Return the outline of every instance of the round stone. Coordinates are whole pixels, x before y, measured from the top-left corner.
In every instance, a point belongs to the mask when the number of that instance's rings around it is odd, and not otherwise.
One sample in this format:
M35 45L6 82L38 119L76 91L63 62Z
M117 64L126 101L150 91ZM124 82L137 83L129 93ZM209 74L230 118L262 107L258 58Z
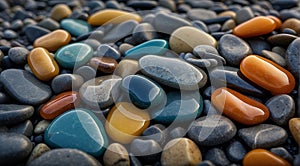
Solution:
M253 18L254 16L254 14L250 7L246 6L247 7L244 7L236 12L235 19L236 23L239 24L240 24L249 20Z
M27 161L27 165L28 164L35 159L39 157L44 153L51 150L47 145L43 143L39 143L39 144L35 146L31 153L31 154L28 159Z
M50 124L50 121L44 120L40 120L42 121L38 122L34 129L34 133L38 135L39 134L45 133L44 132Z
M298 145L300 145L300 133L299 135L300 131L300 118L293 118L289 120L289 128L294 138Z
M89 65L94 68L95 68L99 71L104 73L109 74L113 73L116 68L118 64L116 60L112 58L108 57L94 57L89 60Z
M260 165L271 165L286 166L290 166L291 164L282 158L264 149L255 149L249 152L248 152L243 160L243 165L246 166L251 166L259 164Z
M38 47L42 47L50 51L55 51L62 47L63 46L67 45L71 40L71 36L67 31L59 29L60 30L56 30L48 34L42 36L36 39L33 44L35 48Z
M9 48L8 55L9 59L14 63L19 65L23 65L26 64L27 60L27 56L29 52L28 50L22 47L14 47L10 49Z
M67 5L63 4L58 4L56 5L52 8L50 17L57 21L59 21L71 15L72 11L71 10Z
M91 79L95 78L96 74L96 70L93 68L89 66L83 66L79 67L79 68L75 70L74 74L80 75L84 80L85 81L87 81Z
M129 154L124 146L118 143L111 143L107 148L107 149L104 154L103 159L105 165L120 165L129 166L130 164Z
M230 161L227 159L226 155L223 150L222 150L219 148L214 148L210 149L205 153L204 158L205 160L210 161L215 165L230 165Z
M238 141L236 141L232 142L228 147L227 146L226 153L229 159L230 160L237 163L240 163L243 159L247 151L243 144L242 143Z
M76 37L87 33L91 31L92 28L91 27L87 22L82 20L76 19L63 19L60 23L61 28L65 29L66 30L74 36Z
M80 75L74 74L60 74L53 79L51 83L51 87L54 93L58 94L65 91L74 90L78 90L84 82L84 80Z

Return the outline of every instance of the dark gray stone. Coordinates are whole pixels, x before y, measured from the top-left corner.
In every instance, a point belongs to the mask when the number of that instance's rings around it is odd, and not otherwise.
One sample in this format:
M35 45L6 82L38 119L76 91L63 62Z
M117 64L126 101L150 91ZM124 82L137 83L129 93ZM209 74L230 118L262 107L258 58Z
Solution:
M196 56L200 57L202 59L213 59L217 60L218 64L219 65L226 64L226 60L221 56L220 57L219 53L216 48L212 47L213 46L203 45L198 45L200 46L196 46L193 50L193 54Z
M291 43L288 48L286 54L286 59L288 67L292 73L296 76L297 79L300 79L300 46L299 48L300 42L300 37L299 37Z
M142 135L143 135L145 139L148 139L153 140L160 144L161 146L165 143L167 138L167 134L168 134L165 128L166 127L160 124L155 124L148 127L148 128L144 130Z
M81 42L87 44L92 47L94 51L98 49L97 48L100 46L100 42L94 39L87 39Z
M183 58L189 63L201 68L212 68L217 66L218 65L218 61L215 59L200 59L193 55L194 54L188 53L186 54L185 54Z
M177 138L181 138L186 135L187 131L187 130L181 127L177 127L175 128L170 130L169 134L168 135L169 139L167 140L171 140Z
M42 27L35 25L31 25L27 26L24 30L25 34L30 42L33 42L38 38L47 34L51 32L51 31Z
M235 142L230 143L226 150L227 157L233 162L237 163L241 163L243 159L247 152L246 148L244 146L241 142L237 141L233 141Z
M146 0L144 1L129 1L127 2L127 6L137 9L145 10L149 10L154 8L159 4L155 1Z
M270 45L267 41L260 38L249 38L251 39L246 39L247 42L250 46L253 54L260 55L261 55L263 50L271 50L271 46Z
M29 52L26 48L20 47L14 47L10 49L9 48L8 56L13 63L14 61L14 63L19 65L23 65L27 63L27 56L29 53Z
M193 22L192 20L192 25L197 28L207 33L209 33L209 30L206 24L202 21L198 20L194 20Z
M53 79L51 83L51 87L54 92L55 93L57 94L65 91L74 90L78 90L84 82L84 80L80 75L74 74L60 74Z
M132 40L136 43L134 44L139 44L153 39L157 38L157 34L156 31L152 25L148 23L142 23L138 25L137 25L133 31Z
M267 41L273 45L278 46L286 47L290 45L295 39L300 38L295 35L287 34L280 33L280 34L273 35L269 37L268 37Z
M102 44L97 48L96 55L98 57L110 57L116 59L114 60L118 60L119 59L121 55L120 55L119 51L118 51L114 48L107 44Z
M202 162L197 165L198 166L215 166L215 164L208 160L203 160Z
M221 113L212 105L210 100L204 100L204 108L203 113L206 115L220 115Z
M120 24L119 24L110 31L107 33L105 35L102 40L102 43L112 43L116 42L121 39L122 39L127 36L132 34L132 33L134 29L138 24L138 22L130 20L128 21L126 21Z
M33 129L33 125L31 121L30 120L26 120L26 121L11 127L9 130L9 132L17 133L20 134L24 135L28 137L31 137L32 135Z
M215 18L217 17L216 13L214 11L198 8L196 9L192 9L187 12L187 17L192 20L199 20L203 21Z
M159 0L158 2L159 6L165 7L165 8L169 9L174 12L176 9L176 5L175 1L171 0Z
M7 29L9 30L5 30L3 33L3 38L11 40L12 39L14 39L18 37L18 35L15 31L11 30Z
M253 18L254 18L254 14L250 7L246 6L247 7L244 7L236 12L236 16L235 20L237 24L240 24Z
M223 150L222 150L218 148L211 148L213 149L209 149L204 156L204 159L207 160L211 161L211 162L217 166L222 166L231 164L230 163L230 162L227 158Z
M60 24L58 22L51 18L46 18L44 19L37 24L39 26L47 29L51 31L52 31L56 30L60 28Z
M0 126L3 125L12 125L20 123L28 119L32 116L34 112L34 108L31 106L24 105L8 104L0 104Z
M285 148L281 147L275 147L277 148L272 148L271 147L270 152L274 153L274 154L279 156L291 163L293 162L293 157Z
M89 66L82 66L77 69L76 70L74 73L75 74L77 74L84 78L84 81L87 81L91 79L95 78L96 74L96 70L93 68Z

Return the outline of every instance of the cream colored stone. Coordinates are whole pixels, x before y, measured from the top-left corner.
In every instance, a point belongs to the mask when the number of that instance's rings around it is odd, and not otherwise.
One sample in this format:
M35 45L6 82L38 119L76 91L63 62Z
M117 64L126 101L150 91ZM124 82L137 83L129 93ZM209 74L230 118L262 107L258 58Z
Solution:
M130 166L130 160L129 155L127 151L124 146L118 143L114 143L110 144L105 152L103 157L104 165L107 166Z

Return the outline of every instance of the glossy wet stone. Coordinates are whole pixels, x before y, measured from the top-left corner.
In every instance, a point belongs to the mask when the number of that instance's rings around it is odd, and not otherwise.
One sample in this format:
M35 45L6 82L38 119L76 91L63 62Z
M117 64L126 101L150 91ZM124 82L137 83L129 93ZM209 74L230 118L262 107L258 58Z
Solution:
M113 43L118 41L130 35L132 35L132 33L134 29L138 24L138 22L133 20L129 20L115 26L112 30L108 31L105 35L101 40L102 43Z
M293 118L289 120L289 128L293 136L293 137L299 146L300 144L300 133L299 135L300 131L300 118Z
M167 86L183 90L194 90L198 89L202 87L206 84L207 79L207 75L200 69L196 68L193 66L179 59L173 58L162 57L153 55L149 55L142 57L139 61L139 65L142 71L142 73L150 77L156 81Z
M230 162L227 158L225 153L224 152L224 151L219 148L211 148L213 149L209 149L204 155L204 160L206 160L210 161L215 165L229 165L230 163Z
M268 108L261 103L260 103L241 94L231 89L227 88L220 88L218 89L217 89L212 93L211 100L212 103L218 110L231 119L245 125L252 125L259 124L265 121L269 116L269 112Z
M240 69L243 74L244 75L250 80L260 86L269 91L273 94L281 94L290 93L294 88L295 84L295 80L293 76L290 72L273 62L267 59L255 55L251 55L243 59L243 60L240 65Z
M93 54L93 50L89 45L82 43L74 43L63 47L56 52L55 54L55 58L59 65L64 68L72 69L75 67L79 67L85 64L92 58Z
M41 120L41 121L37 123L34 129L34 133L37 134L39 134L44 133L44 132L50 124L50 121L45 120Z
M0 104L0 125L12 125L17 124L24 121L28 119L32 116L34 112L34 108L32 106L26 105L7 104Z
M160 144L160 145L164 145L166 142L164 141L166 141L168 136L168 132L165 126L160 124L155 124L148 127L148 128L143 131L142 136L144 136L144 139L148 139L153 140Z
M33 125L31 121L29 120L27 120L23 122L16 125L12 126L11 127L9 130L9 132L11 132L24 135L28 137L31 137L32 135L33 129Z
M185 53L194 51L193 50L193 48L199 45L207 45L211 46L216 47L217 43L217 41L210 35L196 28L192 27L185 26L180 28L179 28L171 34L169 41L170 48L177 53L185 52Z
M200 45L196 46L193 50L193 54L196 56L200 57L202 59L212 60L216 60L218 65L225 64L226 64L226 60L221 56L219 54L218 50L214 47L207 45Z
M51 147L56 148L73 148L81 150L94 156L100 156L104 151L108 144L108 140L104 129L101 122L99 120L91 111L83 109L76 109L65 113L60 116L53 121L52 121L50 125L45 132L44 139L45 139L45 143Z
M233 29L233 34L242 38L245 38L259 36L267 34L273 31L276 27L276 22L271 19L267 17L261 16L257 16L259 17L255 17L239 25ZM252 27L260 26L260 28L254 28Z
M271 45L265 40L261 38L257 37L252 37L254 38L250 38L246 39L247 43L248 43L252 50L253 54L260 55L261 55L263 50L271 50Z
M286 62L284 57L283 57L277 53L276 53L273 51L263 50L262 52L262 56L266 57L266 58L271 60L281 66L284 67L286 66Z
M107 148L107 149L104 154L103 159L105 165L120 165L129 166L130 164L129 154L124 146L118 143L111 143Z
M56 30L48 34L42 36L38 38L34 41L34 47L42 47L48 50L49 51L55 51L62 47L62 46L66 45L70 42L71 38L71 35L67 31L58 29L60 30Z
M116 68L118 64L116 60L112 58L108 57L94 57L89 60L89 65L94 68L101 72L106 73L108 74L113 73Z
M79 90L80 96L83 102L94 108L106 108L110 106L114 103L117 98L117 97L114 91L117 86L121 83L121 78L117 76L113 75L109 75L107 76L103 76L92 79L84 83Z
M8 55L9 59L14 63L20 65L24 65L27 61L27 56L29 52L26 48L20 47L14 47L10 49L9 48Z
M36 77L40 80L44 81L48 81L50 80L59 74L59 69L58 65L54 59L46 49L39 47L32 50L27 57L28 64L31 70Z
M96 52L96 56L101 57L110 57L116 60L120 58L121 55L120 55L119 51L114 48L111 46L107 44L103 44L99 45Z
M251 166L259 164L260 165L269 165L284 166L288 166L292 165L287 162L287 161L280 157L276 155L275 155L268 151L264 149L255 149L247 153L243 161L243 165L246 166Z
M36 145L33 149L27 161L27 164L31 162L33 160L37 158L43 154L44 153L48 151L50 151L50 149L47 145L43 143L40 143Z
M115 105L110 111L107 117L107 120L105 126L106 131L109 137L115 141L118 142L126 144L130 143L135 137L141 135L144 130L149 126L150 122L150 118L148 113L147 112L136 107L133 104L124 102L120 102ZM128 125L123 125L126 124Z
M132 59L140 59L142 56L147 55L162 55L166 52L168 48L168 44L165 40L159 39L154 39L149 41L148 41L141 44L130 49L126 51L124 56L127 58Z
M247 150L245 146L239 141L235 141L231 143L230 143L226 149L226 154L229 160L234 162L239 163L243 160L244 157L247 152Z
M244 128L243 128L238 131L238 135L246 144L247 145L253 149L258 148L266 148L275 147L282 144L286 141L287 137L287 132L282 128L278 126L269 124L260 124L252 127Z
M76 149L64 148L59 148L61 149L56 149L46 152L42 155L36 159L29 163L29 166L38 166L42 165L46 166L57 165L68 165L87 166L101 166L101 164L93 157L82 151Z
M28 25L24 30L25 34L30 42L34 42L37 39L45 35L50 33L52 31L49 31L49 30L36 25Z
M273 45L278 46L286 47L290 45L290 43L292 43L296 38L297 40L297 36L295 35L287 34L281 33L283 34L279 34L273 35L269 37L268 37L267 41Z
M157 32L156 31L152 25L153 24L147 23L142 23L138 25L134 28L132 38L134 42L135 40L135 43L139 44L150 40L158 38Z
M46 103L42 106L39 112L40 114L44 119L51 120L63 113L74 108L76 104L77 104L80 102L79 95L77 92L73 91L68 91L70 92L65 92L60 94L56 96L52 99Z
M20 103L25 104L36 105L40 104L44 102L50 98L52 94L51 90L49 86L41 82L28 72L23 70L15 69L7 69L1 73L0 79L6 90L12 97L20 102Z
M132 75L136 73L140 70L140 68L138 64L138 61L129 59L122 59L124 60L120 61L117 67L114 72L114 74L119 76L123 78L125 78L127 76Z
M134 21L140 22L142 19L139 15L132 13L127 12L119 10L110 9L106 9L97 12L90 16L88 20L88 23L94 26L106 24L110 23L111 24L117 24L121 23L125 21L132 20L136 20Z
M164 165L196 165L202 161L202 157L201 152L197 145L191 140L187 138L178 138L170 141L166 144L162 153L161 160L161 164Z
M213 146L222 144L232 139L235 135L237 130L235 124L227 118L220 115L209 115L211 116L206 116L196 119L190 126L190 128L187 134L189 138L190 138L198 144L198 145L203 146Z
M291 152L288 152L285 148L281 147L277 147L275 148L271 148L270 151L271 152L276 155L281 157L287 161L291 163L293 162L293 156L289 153Z
M87 33L91 31L92 28L91 27L87 22L82 20L76 19L65 19L60 22L60 24L61 28L65 29L67 31L72 35L76 37Z
M56 5L52 8L50 17L55 20L58 21L62 20L62 19L67 17L71 15L72 11L67 5L63 4L58 4Z
M286 57L287 65L290 70L295 76L299 81L300 75L300 50L299 46L300 42L300 38L298 38L292 42L289 46L286 52Z
M245 7L244 7L236 12L236 15L235 20L237 24L240 24L253 18L254 16L254 14L251 8L247 6Z
M84 82L84 80L80 75L74 74L61 74L57 76L51 81L51 87L54 93L58 94L62 92L71 90L75 90L75 91L79 89Z

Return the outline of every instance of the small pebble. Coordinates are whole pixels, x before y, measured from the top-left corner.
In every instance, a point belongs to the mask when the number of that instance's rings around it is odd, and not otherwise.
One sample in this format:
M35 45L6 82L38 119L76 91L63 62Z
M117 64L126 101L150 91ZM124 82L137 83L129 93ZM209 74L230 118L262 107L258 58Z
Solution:
M33 149L30 156L27 161L27 163L29 163L35 159L39 157L46 152L50 151L51 150L46 144L42 143L41 143L37 145L33 148Z
M63 19L71 15L72 11L67 5L63 4L58 4L54 6L51 11L51 15L50 17L55 20L57 21L61 21Z
M31 137L32 135L33 129L33 125L31 121L29 120L27 120L23 122L13 126L9 129L9 133L10 132L16 133L24 135L28 137Z
M34 129L34 133L36 134L40 134L44 133L44 132L48 127L50 125L50 121L44 120L42 120L38 123L37 124Z
M299 135L300 129L300 119L298 118L293 118L289 120L289 127L290 131L292 134L294 138L298 145L300 145L300 133Z
M117 165L130 166L130 162L129 155L125 147L122 145L118 143L111 143L107 148L107 149L104 154L103 158L104 164L108 166Z
M223 150L222 150L218 148L213 148L209 150L208 150L204 156L204 159L207 160L211 161L211 162L217 166L228 165L230 164L230 162L227 158L226 155Z
M27 56L29 53L30 52L26 49L22 47L14 47L10 49L9 48L8 56L10 60L14 63L19 65L23 65L26 64L27 60Z

